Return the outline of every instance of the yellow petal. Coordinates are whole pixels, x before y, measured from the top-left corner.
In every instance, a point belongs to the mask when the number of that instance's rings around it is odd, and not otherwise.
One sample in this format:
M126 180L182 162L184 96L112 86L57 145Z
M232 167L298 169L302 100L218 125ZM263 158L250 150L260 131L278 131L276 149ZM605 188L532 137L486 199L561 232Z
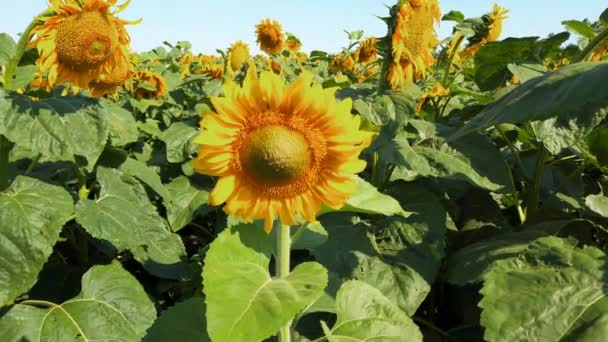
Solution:
M209 197L209 204L214 205L218 205L226 201L228 198L234 191L236 187L236 177L233 175L228 175L230 176L221 177L218 181L215 187L211 193Z

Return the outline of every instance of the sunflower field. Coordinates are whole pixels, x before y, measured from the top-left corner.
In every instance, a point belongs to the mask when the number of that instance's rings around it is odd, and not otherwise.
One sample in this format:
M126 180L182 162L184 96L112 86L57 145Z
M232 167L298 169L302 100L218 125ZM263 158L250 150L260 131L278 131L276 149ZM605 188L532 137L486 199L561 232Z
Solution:
M129 28L143 23L121 17L130 1L104 0L48 0L48 5L17 38L0 32L0 342L133 341L225 342L470 341L608 341L608 193L608 90L608 11L598 6L596 18L576 18L562 22L564 31L545 37L503 38L500 33L510 11L494 3L481 18L441 8L438 0L397 0L385 12L386 36L368 37L361 31L348 32L342 51L317 51L273 19L263 19L245 35L254 35L262 53L255 56L243 41L229 42L214 55L196 54L185 40L139 53L130 49ZM442 20L455 24L452 35L441 41L435 31Z

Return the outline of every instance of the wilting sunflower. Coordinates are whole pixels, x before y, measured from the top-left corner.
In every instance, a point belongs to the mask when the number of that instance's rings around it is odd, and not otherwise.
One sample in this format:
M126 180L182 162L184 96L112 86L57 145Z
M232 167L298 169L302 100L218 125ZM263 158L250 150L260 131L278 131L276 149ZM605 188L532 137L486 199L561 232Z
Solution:
M437 0L409 0L402 3L397 11L394 29L391 39L391 43L393 62L390 67L387 77L392 89L400 88L406 83L425 77L428 69L436 62L431 51L439 42L434 25L440 21L440 9Z
M435 83L432 88L428 91L418 100L416 108L416 113L420 112L423 106L426 102L428 98L433 97L439 97L446 96L449 94L449 90L444 87L441 83Z
M334 209L341 207L357 187L351 174L364 170L366 163L358 158L359 153L370 144L371 133L359 130L360 117L351 115L352 100L348 99L340 102L335 99L336 89L324 89L318 84L312 85L312 75L306 71L290 85L286 86L280 76L264 71L258 79L255 70L249 70L242 88L231 82L225 84L223 90L225 97L211 97L216 112L205 112L201 123L201 134L193 140L200 145L199 155L193 162L195 169L201 173L220 177L209 198L210 205L218 205L225 202L224 211L231 215L241 217L248 222L254 219L264 219L267 233L271 230L274 219L278 217L283 224L296 225L295 214L313 223L322 203Z
M596 62L602 61L604 57L608 54L608 42L604 42L595 49L591 57L591 61Z
M283 32L281 26L277 20L272 21L269 19L263 19L256 27L256 32L257 38L256 40L260 46L261 50L269 54L277 53L281 51L283 47Z
M485 20L488 22L487 27L487 31L485 35L478 42L473 44L469 46L462 52L461 56L466 59L471 57L483 46L490 42L498 40L502 32L502 28L504 20L509 17L507 15L509 11L508 9L500 7L496 2L493 6L493 10L485 16Z
M128 80L131 75L131 64L127 61L122 61L118 66L114 67L110 73L99 75L101 76L97 80L90 83L90 89L93 96L97 97L101 97L106 95L115 94L118 88L122 85Z
M300 40L295 36L293 34L287 33L287 38L285 44L285 48L292 53L297 53L300 51L302 44Z
M241 69L242 66L249 60L250 54L248 45L243 42L239 40L232 45L229 50L228 57L229 64L231 71L235 72Z
M34 38L29 47L37 47L40 56L36 63L50 86L67 82L77 87L88 89L91 82L97 82L99 74L112 74L114 67L120 67L126 61L129 50L129 37L124 25L136 23L119 19L115 15L126 8L130 0L120 5L116 5L117 0L49 0L49 9L54 15L40 18L41 24L32 31ZM115 5L114 11L109 9Z
M224 62L221 58L211 55L200 55L197 60L197 62L200 66L196 71L195 69L195 74L205 74L211 77L211 78L221 80L224 76Z
M145 70L139 70L133 74L127 87L137 99L159 99L165 97L167 93L167 85L163 76L156 72Z
M375 61L378 56L378 52L377 45L380 40L374 37L369 37L362 41L359 45L354 54L355 60L359 63L366 64Z
M352 56L344 53L340 53L334 57L330 63L330 66L340 71L353 71L356 65L356 64Z

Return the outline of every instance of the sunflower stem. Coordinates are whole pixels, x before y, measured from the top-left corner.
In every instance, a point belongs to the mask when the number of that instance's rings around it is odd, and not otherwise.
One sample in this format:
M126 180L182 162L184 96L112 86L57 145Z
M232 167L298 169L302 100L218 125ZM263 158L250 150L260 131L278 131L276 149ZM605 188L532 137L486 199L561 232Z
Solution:
M458 52L459 48L461 44L464 39L464 36L460 36L456 42L454 46L453 50L449 57L448 62L441 84L446 88L450 86L448 83L448 79L451 67L453 63L455 56Z
M9 155L13 145L11 142L2 135L0 135L0 191L5 190L9 185L9 175L8 171L9 161Z
M279 278L283 278L288 276L290 269L290 255L291 243L290 226L288 225L281 224L277 222L278 229L276 259L276 276ZM279 335L279 342L291 342L291 336L290 332L291 328L291 322L289 322L284 326L280 328Z
M13 79L18 65L22 57L26 50L31 37L31 32L35 27L41 23L40 17L50 15L48 14L53 13L48 10L46 10L34 18L26 28L22 34L16 46L15 53L12 57L8 62L5 73L4 78L4 88L13 90L15 90L11 88Z
M573 59L572 63L576 63L578 62L585 61L602 42L608 39L608 28L606 28L606 29L599 33L585 48L582 52Z

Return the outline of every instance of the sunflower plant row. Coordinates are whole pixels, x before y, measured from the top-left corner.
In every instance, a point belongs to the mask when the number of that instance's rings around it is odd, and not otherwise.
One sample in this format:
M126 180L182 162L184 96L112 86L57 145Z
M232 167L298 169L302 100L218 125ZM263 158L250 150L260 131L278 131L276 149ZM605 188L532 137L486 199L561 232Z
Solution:
M129 26L146 24L120 17L130 1L104 0L49 0L48 8L36 16L17 41L0 33L0 336L2 341L226 341L332 341L608 341L608 199L603 190L608 184L608 10L598 9L598 18L563 21L564 31L545 37L502 38L500 33L510 11L494 3L481 18L442 8L438 0L399 0L385 13L386 36L366 36L363 30L350 32L341 51L317 51L273 19L263 19L251 32L262 53L255 55L244 41L229 42L214 54L197 54L189 42L165 43L149 52L131 51ZM452 35L441 40L435 30L441 21L454 23Z

